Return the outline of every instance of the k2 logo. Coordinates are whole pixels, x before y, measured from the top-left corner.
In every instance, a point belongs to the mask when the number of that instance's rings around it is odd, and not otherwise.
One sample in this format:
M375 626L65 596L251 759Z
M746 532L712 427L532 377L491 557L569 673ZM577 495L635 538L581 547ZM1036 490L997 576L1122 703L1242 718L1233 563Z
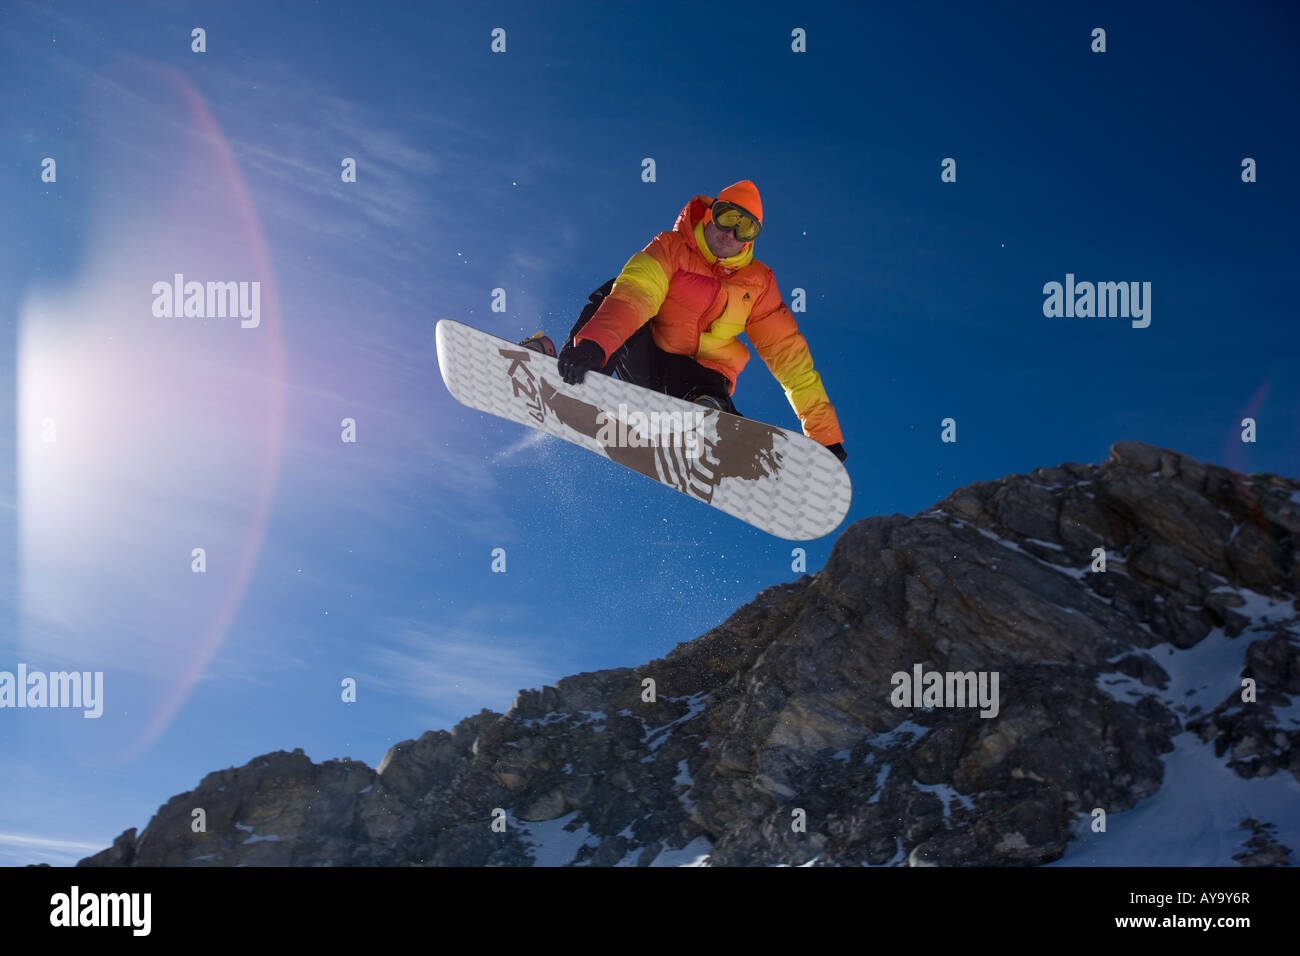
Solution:
M528 366L530 353L526 350L522 351L499 349L499 355L512 361L506 373L511 380L515 396L525 397L530 416L540 425L545 421L545 414L535 381L535 377Z

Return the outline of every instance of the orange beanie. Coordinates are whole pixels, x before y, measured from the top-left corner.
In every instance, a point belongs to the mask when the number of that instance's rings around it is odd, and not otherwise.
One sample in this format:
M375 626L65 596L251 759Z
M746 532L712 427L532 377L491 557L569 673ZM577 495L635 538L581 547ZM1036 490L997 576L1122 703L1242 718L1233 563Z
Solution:
M760 197L756 186L752 181L742 180L722 190L716 197L716 201L729 202L739 206L753 216L762 226L762 206Z

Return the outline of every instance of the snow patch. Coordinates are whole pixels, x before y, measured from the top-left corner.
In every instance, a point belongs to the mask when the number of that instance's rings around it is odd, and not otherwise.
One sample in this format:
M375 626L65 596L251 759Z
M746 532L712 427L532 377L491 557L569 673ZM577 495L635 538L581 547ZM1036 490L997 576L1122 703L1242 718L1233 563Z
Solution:
M573 821L579 811L575 810L564 816L547 821L521 821L508 814L509 825L522 832L524 842L530 847L529 852L535 866L556 867L572 864L580 849L586 846L594 848L600 844L600 838L591 833L585 823L573 830L567 830L566 825Z
M1280 772L1264 778L1246 779L1236 775L1214 756L1214 746L1203 743L1194 733L1185 732L1174 738L1175 750L1164 757L1164 776L1160 790L1128 811L1107 813L1105 833L1091 831L1091 813L1080 814L1072 827L1074 835L1062 857L1046 866L1240 866L1233 857L1251 833L1237 829L1242 820L1252 818L1278 826L1273 839L1296 852L1300 847L1300 785L1290 773Z
M981 528L975 528L980 534L1002 546L1017 552L1030 559L1046 567L1076 579L1081 579L1090 572L1091 564L1082 569L1064 567L1045 560L1024 550L1018 543L1014 542ZM1108 555L1107 559L1108 563L1125 563L1123 557L1118 555ZM1059 549L1063 551L1062 547L1051 542L1044 542L1037 539L1025 539L1047 546Z
M683 788L678 798L688 817L693 816L695 808L695 802L690 796L690 792L693 785L693 778L689 770L686 759L682 759L677 762L677 773L672 782L674 786Z
M701 836L696 838L680 849L665 849L648 865L652 867L669 866L679 867L702 866L708 865L708 859L712 849L712 844L705 837Z
M712 843L701 835L680 849L663 849L648 865L653 867L709 866L708 860L712 850ZM616 867L636 867L645 847L638 845L629 850L622 859L615 864ZM618 834L632 839L630 825Z
M603 711L576 711L572 712L552 711L540 718L530 718L519 722L524 726L531 729L535 727L544 727L567 720L575 720L594 725L591 729L595 733L600 733L604 731L607 718ZM518 746L518 742L506 742L510 745Z
M1284 707L1272 706L1271 711L1278 725L1285 723L1290 725L1290 729L1300 728L1300 697L1293 696L1289 705ZM1300 851L1299 846L1296 850Z
M1095 684L1116 699L1131 703L1146 695L1155 695L1171 708L1185 709L1188 713L1211 710L1240 687L1240 673L1244 666L1244 655L1251 638L1247 636L1248 629L1236 638L1229 637L1222 628L1215 628L1193 648L1180 649L1169 643L1158 644L1144 651L1169 675L1169 684L1164 691L1143 684L1137 678L1115 672L1099 673Z
M890 769L890 764L885 764L878 770L875 783L875 793L867 801L868 804L876 804L883 792L883 786Z
M689 787L693 785L693 779L688 767L686 759L682 759L677 762L678 773L673 780L673 785Z
M675 728L692 720L703 712L709 692L699 692L688 697L682 698L661 698L673 702L686 701L688 705L687 713L667 724L647 730L641 742L649 744L650 754L639 762L644 763L652 762L656 751L668 738Z
M1025 538L1026 541L1045 547L1057 550L1064 551L1064 547L1058 543L1034 538Z
M934 793L943 802L944 822L948 826L950 819L950 805L955 800L966 809L975 810L975 805L970 797L957 791L949 785L943 784L925 785L913 780L913 786L917 789L925 792Z
M1278 826L1273 839L1295 852L1300 850L1300 785L1291 773L1279 772L1268 777L1248 779L1238 776L1194 733L1186 730L1173 738L1174 750L1163 757L1164 773L1160 790L1128 811L1108 813L1106 833L1093 833L1091 812L1080 813L1072 826L1073 837L1064 855L1050 866L1239 866L1232 856L1251 835L1238 827L1243 819L1252 818ZM1238 593L1246 603L1236 610L1252 622L1234 639L1217 627L1193 648L1181 650L1165 643L1146 650L1169 675L1169 686L1162 692L1120 673L1099 675L1097 685L1117 699L1154 695L1185 716L1212 709L1240 691L1240 678L1248 645L1295 615L1289 602L1274 600L1249 589L1223 585L1213 591ZM1290 705L1271 709L1279 725L1300 726L1300 702L1292 701Z

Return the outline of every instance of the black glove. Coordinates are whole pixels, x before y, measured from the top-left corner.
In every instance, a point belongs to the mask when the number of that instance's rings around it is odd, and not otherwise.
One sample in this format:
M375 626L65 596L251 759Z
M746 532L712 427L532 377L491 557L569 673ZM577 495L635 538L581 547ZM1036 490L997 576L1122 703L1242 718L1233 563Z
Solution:
M571 343L565 346L558 356L558 371L565 382L570 385L581 383L587 372L604 366L606 359L603 349L592 340L584 340L575 346Z
M847 454L841 442L825 446L834 454L841 463L845 461Z

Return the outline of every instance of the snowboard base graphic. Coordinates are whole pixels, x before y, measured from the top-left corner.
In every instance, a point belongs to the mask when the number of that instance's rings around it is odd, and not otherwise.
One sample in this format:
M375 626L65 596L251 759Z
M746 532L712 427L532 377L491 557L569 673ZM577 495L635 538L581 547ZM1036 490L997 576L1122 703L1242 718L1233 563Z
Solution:
M445 318L437 323L436 338L440 370L449 392L462 404L542 431L596 453L776 536L790 540L810 540L831 532L843 521L852 497L848 473L830 450L798 433L708 408L591 371L580 385L566 385L558 373L556 359Z

